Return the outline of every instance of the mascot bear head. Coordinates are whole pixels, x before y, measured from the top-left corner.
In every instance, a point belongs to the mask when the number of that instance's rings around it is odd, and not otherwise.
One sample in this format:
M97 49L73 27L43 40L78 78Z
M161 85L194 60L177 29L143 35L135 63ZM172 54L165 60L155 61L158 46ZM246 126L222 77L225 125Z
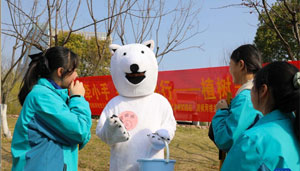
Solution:
M149 40L142 44L130 44L122 46L114 44L111 44L109 47L112 54L110 70L113 82L118 92L121 96L130 97L137 97L149 95L154 93L157 81L158 73L158 66L156 58L153 51L154 47L154 40Z

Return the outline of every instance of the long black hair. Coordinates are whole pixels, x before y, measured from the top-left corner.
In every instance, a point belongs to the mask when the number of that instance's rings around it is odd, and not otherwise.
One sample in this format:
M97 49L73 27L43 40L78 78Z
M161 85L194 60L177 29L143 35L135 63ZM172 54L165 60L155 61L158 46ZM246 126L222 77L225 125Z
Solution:
M295 120L294 125L295 132L298 139L300 142L300 118L299 114L300 106L300 80L297 81L300 77L299 75L298 79L296 73L300 71L293 65L286 62L278 61L269 64L256 73L254 80L254 85L257 91L259 90L263 84L267 85L268 89L270 90L271 96L273 99L273 103L271 107L271 111L278 109L283 113L294 112L296 116Z
M77 68L78 62L78 58L76 54L67 48L59 46L56 47L53 47L48 49L44 52L38 53L39 54L29 55L30 59L31 57L31 63L30 61L29 67L23 79L18 97L20 103L22 106L24 102L26 97L33 87L37 82L39 78L51 78L52 73L57 70L60 66L64 68L64 73L62 74L62 78L71 73Z
M261 66L262 61L261 54L258 49L254 46L250 44L246 44L239 47L233 51L231 56L230 59L237 63L238 62L241 60L243 60L245 64L247 71L247 73L250 73L255 74L258 70L262 68L262 64Z

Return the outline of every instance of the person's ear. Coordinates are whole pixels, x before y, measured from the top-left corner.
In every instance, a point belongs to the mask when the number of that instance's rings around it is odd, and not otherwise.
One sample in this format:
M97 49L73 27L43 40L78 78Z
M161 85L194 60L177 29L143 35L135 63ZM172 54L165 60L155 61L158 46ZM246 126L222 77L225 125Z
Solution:
M259 92L260 98L264 98L267 97L268 93L268 86L265 84L263 84L260 89Z
M240 60L238 63L239 66L241 70L244 70L245 68L245 64L244 60Z
M60 79L62 77L64 69L61 67L60 66L57 70L57 75Z

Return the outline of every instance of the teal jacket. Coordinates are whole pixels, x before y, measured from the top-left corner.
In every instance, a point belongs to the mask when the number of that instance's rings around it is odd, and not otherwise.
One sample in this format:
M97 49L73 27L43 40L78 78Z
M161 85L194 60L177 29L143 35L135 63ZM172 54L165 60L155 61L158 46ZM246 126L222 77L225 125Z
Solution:
M253 127L242 134L242 135L232 147L227 156L222 167L222 171L228 171L237 170L242 171L247 170L251 171L264 170L272 170L299 171L300 169L300 145L296 138L293 127L294 114L290 113L282 114L279 110L275 110L261 118Z
M212 120L212 125L214 136L214 141L218 148L227 152L242 133L247 129L254 123L255 119L261 117L262 115L260 112L254 109L251 100L250 89L244 89L232 99L229 109L219 109L216 113Z
M82 96L78 97L69 98L67 89L55 89L54 87L47 79L41 78L31 91L27 96L24 103L15 127L11 147L11 151L13 159L13 165L12 170L21 171L23 170L38 171L66 170L77 171L78 155L78 144L81 150L91 137L90 130L92 124L91 119L91 113L88 102Z

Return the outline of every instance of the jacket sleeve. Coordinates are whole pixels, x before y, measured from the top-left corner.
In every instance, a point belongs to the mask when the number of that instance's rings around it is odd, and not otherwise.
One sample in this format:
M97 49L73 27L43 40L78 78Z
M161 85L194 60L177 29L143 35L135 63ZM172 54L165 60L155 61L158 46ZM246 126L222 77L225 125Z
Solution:
M225 151L228 151L239 136L250 126L254 119L256 115L252 106L251 100L250 97L244 96L246 95L240 95L240 94L233 99L229 110L220 109L218 110L212 120L212 124L214 136L214 140L219 149L221 149Z
M91 136L90 133L90 129L92 124L91 119L91 112L89 107L89 103L81 96L72 98L69 100L69 104L66 104L60 97L53 93L40 93L32 100L34 100L33 104L35 105L36 113L43 121L48 127L58 135L64 138L70 144L80 144L80 150L88 142Z
M234 170L245 171L256 170L254 171L261 170L270 170L267 167L264 163L262 158L260 154L261 153L261 149L260 149L256 140L252 139L245 135L242 136L244 137L239 138L239 139L236 144L234 144L232 148L227 155L221 169L223 171L230 171Z

